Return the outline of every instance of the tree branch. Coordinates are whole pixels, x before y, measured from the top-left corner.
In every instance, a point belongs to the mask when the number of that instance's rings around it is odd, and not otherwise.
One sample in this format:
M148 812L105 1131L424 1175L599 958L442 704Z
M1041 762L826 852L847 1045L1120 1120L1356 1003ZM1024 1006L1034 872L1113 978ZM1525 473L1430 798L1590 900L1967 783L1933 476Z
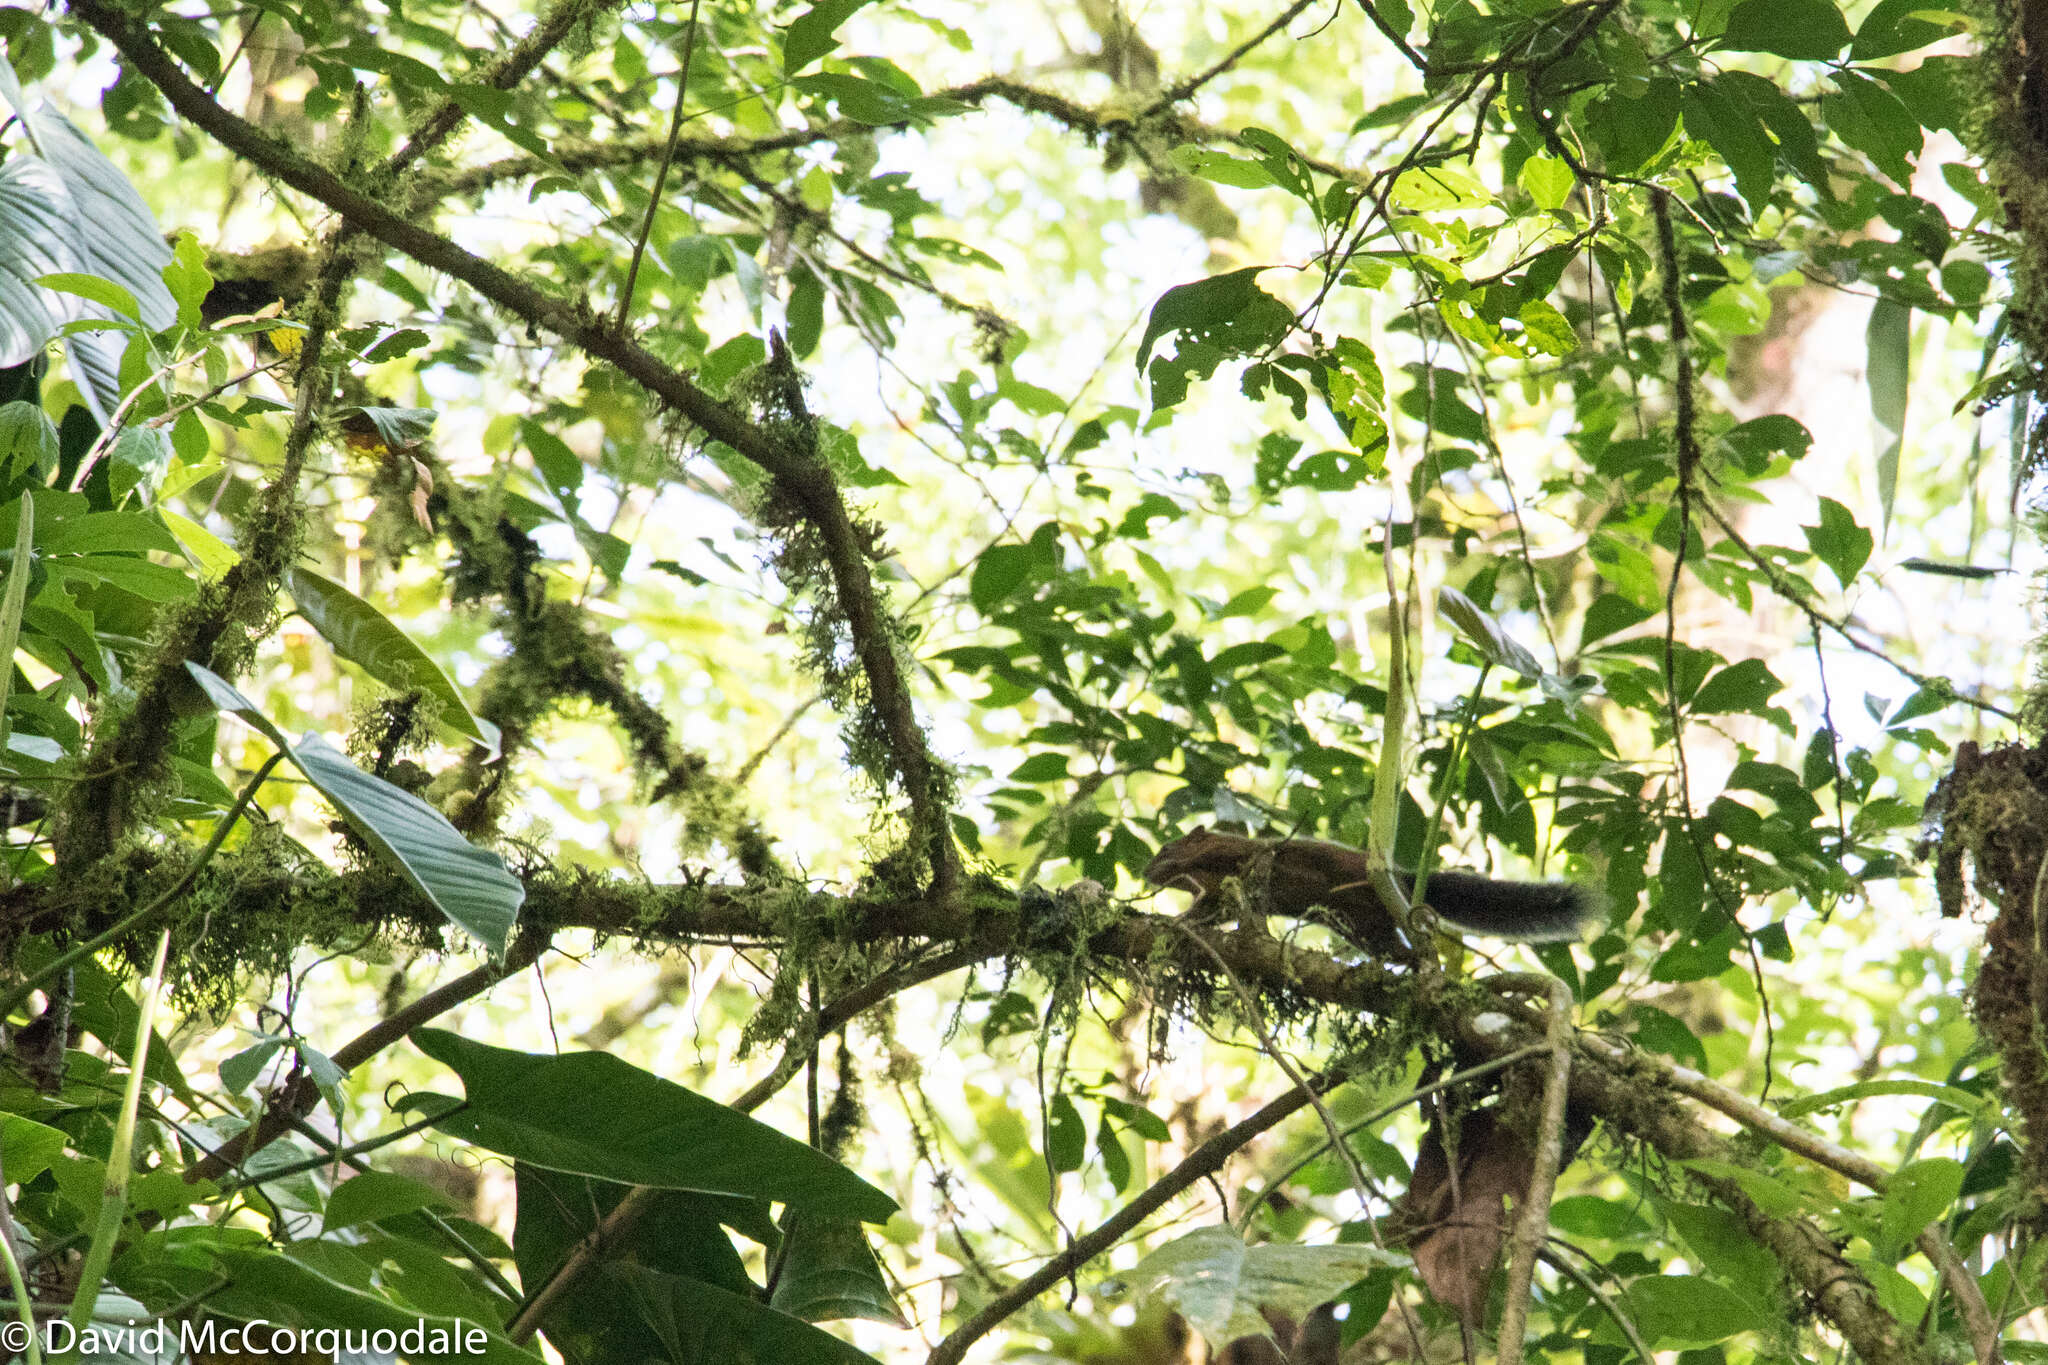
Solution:
M468 284L486 299L532 326L552 331L593 357L611 364L703 430L771 475L816 530L823 543L831 579L888 743L890 761L911 803L913 823L931 840L934 896L949 894L959 870L938 793L938 771L917 720L860 536L829 468L812 454L772 435L634 341L605 326L584 302L563 301L423 227L224 108L190 79L141 24L103 0L72 0L72 14L111 42L134 69L156 86L175 111L257 168L326 205L357 227L411 257Z
M1038 1295L1112 1247L1151 1214L1194 1183L1218 1172L1229 1158L1257 1137L1310 1103L1313 1092L1327 1091L1343 1078L1327 1071L1282 1094L1243 1120L1202 1143L1166 1175L1010 1289L1002 1293L938 1344L926 1359L926 1365L957 1365L975 1342Z
M391 1016L383 1019L331 1054L332 1061L344 1071L353 1069L441 1014L478 995L537 960L547 941L545 937L528 933L515 942L501 962L485 964L429 992ZM317 1105L320 1091L310 1078L299 1074L274 1095L258 1121L188 1168L184 1177L188 1183L218 1179L287 1131Z

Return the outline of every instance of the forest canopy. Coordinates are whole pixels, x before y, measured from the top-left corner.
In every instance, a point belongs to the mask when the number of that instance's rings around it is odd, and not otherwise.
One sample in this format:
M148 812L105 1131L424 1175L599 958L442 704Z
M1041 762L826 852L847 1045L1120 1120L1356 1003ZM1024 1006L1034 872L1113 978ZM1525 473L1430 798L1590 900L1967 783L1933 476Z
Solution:
M2048 31L2038 6L1905 0L1292 0L1289 4L398 0L0 7L0 757L1 1347L34 1360L411 1359L1301 1365L1388 1360L2026 1362L2048 1337L2048 766L2035 620L2048 342Z

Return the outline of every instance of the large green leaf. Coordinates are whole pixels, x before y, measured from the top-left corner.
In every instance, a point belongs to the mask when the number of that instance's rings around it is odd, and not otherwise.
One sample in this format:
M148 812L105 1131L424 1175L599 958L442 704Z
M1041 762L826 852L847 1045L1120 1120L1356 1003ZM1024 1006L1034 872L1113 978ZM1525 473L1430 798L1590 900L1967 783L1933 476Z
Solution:
M439 1130L543 1168L623 1183L770 1199L816 1214L882 1222L896 1210L896 1201L818 1151L724 1105L598 1051L542 1056L494 1047L441 1030L423 1029L413 1035L418 1047L462 1076L468 1103L435 1123Z
M808 1322L862 1318L902 1328L909 1326L895 1302L862 1226L849 1220L816 1218L794 1213L788 1221L787 1242L770 1301L773 1308Z
M678 1365L724 1365L736 1361L785 1361L805 1365L875 1365L874 1358L816 1327L741 1295L704 1283L668 1275L636 1265L612 1266L611 1279L663 1344L663 1358Z
M1164 1296L1211 1344L1268 1332L1262 1307L1300 1317L1382 1266L1407 1264L1407 1257L1359 1243L1316 1246L1273 1243L1249 1247L1233 1228L1220 1225L1200 1229L1152 1251L1131 1274L1134 1287L1143 1294Z
M363 771L319 736L310 733L295 745L237 689L206 668L188 661L187 668L215 705L241 717L277 744L356 832L415 885L449 920L483 942L495 954L502 956L526 893L523 884L507 870L498 855L467 842L439 811L401 788Z
M760 1293L726 1227L739 1228L774 1251L779 1238L765 1201L673 1190L643 1192L639 1215L606 1242L607 1261L629 1263L756 1301ZM513 1245L521 1284L542 1286L628 1193L629 1186L548 1170L522 1161L516 1164L517 1216ZM601 1272L578 1280L559 1296L541 1323L542 1330L569 1358L591 1360L658 1358L665 1348L652 1323L637 1314L619 1311L620 1286Z
M220 1257L229 1282L206 1300L208 1312L245 1320L263 1319L300 1328L334 1328L352 1331L441 1332L443 1342L460 1340L461 1351L406 1349L401 1358L478 1360L491 1365L536 1365L540 1358L470 1320L427 1315L346 1284L286 1253L264 1250L231 1250ZM302 1242L293 1252L311 1258L332 1244ZM255 1344L269 1345L271 1328L263 1327L252 1338Z
M1628 1286L1627 1297L1642 1335L1652 1346L1705 1347L1744 1332L1769 1330L1773 1320L1759 1306L1717 1282L1699 1276L1667 1275L1640 1277Z
M73 294L56 293L33 282L44 275L69 273L97 276L121 284L135 301L143 326L160 330L176 320L176 306L159 273L172 257L152 214L125 175L70 120L39 102L31 107L7 64L0 63L0 97L16 112L30 143L0 166L0 366L16 364L39 352L65 322L112 314ZM76 335L66 342L85 398L103 426L122 398L118 370L126 336L120 331Z
M1877 461L1877 480L1883 530L1888 531L1896 495L1905 426L1910 375L1911 306L1881 297L1874 306L1867 329L1867 373L1872 415L1887 435Z
M431 657L375 607L330 578L297 566L287 571L285 582L302 616L345 658L357 664L377 680L398 691L419 690L444 722L495 753L498 740L496 727L475 716L458 689Z
M839 45L834 31L855 11L867 4L871 0L821 0L796 18L784 30L783 62L785 75L795 75Z

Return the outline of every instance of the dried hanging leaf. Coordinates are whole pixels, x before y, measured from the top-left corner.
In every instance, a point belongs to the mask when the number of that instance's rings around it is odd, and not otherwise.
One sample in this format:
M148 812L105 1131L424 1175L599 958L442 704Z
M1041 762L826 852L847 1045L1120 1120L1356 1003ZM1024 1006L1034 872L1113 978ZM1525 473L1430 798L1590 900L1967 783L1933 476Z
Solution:
M1459 1126L1457 1180L1452 1182L1440 1120L1433 1123L1418 1154L1405 1205L1410 1221L1420 1229L1410 1245L1416 1265L1431 1294L1471 1326L1483 1323L1493 1267L1508 1226L1506 1206L1509 1197L1519 1198L1527 1188L1533 1171L1533 1149L1519 1133L1497 1121L1498 1111L1492 1109L1467 1113Z
M431 532L433 528L428 510L428 504L433 486L432 474L425 464L415 458L411 460L416 477L410 501L411 508L416 521L424 530Z

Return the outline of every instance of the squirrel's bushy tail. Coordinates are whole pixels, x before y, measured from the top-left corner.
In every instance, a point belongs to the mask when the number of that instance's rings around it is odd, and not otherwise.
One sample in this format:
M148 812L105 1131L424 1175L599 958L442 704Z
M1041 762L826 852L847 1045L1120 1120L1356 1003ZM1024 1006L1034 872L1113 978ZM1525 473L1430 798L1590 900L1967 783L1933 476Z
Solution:
M1532 883L1500 880L1469 872L1433 871L1424 886L1424 900L1441 919L1454 928L1508 940L1531 942L1572 940L1581 937L1597 910L1594 897L1578 885L1559 882ZM1402 874L1403 887L1412 894L1413 876Z

